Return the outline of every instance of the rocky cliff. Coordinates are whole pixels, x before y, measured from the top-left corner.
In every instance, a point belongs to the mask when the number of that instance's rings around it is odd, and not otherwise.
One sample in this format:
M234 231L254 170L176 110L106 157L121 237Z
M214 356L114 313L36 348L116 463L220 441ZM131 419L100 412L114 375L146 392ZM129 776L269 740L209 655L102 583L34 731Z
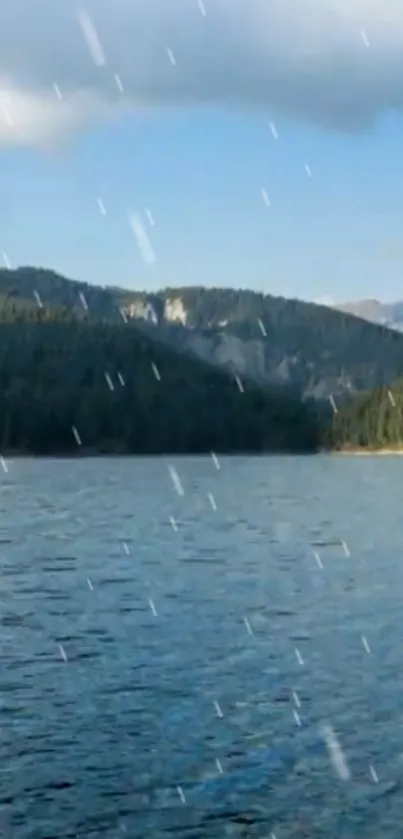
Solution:
M388 330L368 324L357 318L308 303L267 297L249 292L236 292L225 290L185 289L182 294L169 290L158 294L158 317L154 300L150 309L146 304L140 309L128 304L125 310L128 316L139 318L158 330L162 339L173 343L205 360L231 370L234 374L254 379L266 385L276 384L287 385L314 399L343 398L365 387L373 386L380 380L393 380L396 370L403 369L403 340L401 335L394 342ZM381 345L390 348L393 344L396 363L391 373L381 364L378 350ZM241 303L244 294L246 299L244 308Z
M134 321L153 337L171 344L177 349L228 369L241 377L254 379L263 384L284 384L301 393L318 399L334 397L336 402L357 391L391 383L403 374L403 335L350 314L326 306L262 294L247 290L194 287L169 288L152 294L73 281L47 270L27 267L14 270L0 270L0 295L2 318L26 318L28 309L35 310L40 304L61 308L65 313L102 321L121 323Z

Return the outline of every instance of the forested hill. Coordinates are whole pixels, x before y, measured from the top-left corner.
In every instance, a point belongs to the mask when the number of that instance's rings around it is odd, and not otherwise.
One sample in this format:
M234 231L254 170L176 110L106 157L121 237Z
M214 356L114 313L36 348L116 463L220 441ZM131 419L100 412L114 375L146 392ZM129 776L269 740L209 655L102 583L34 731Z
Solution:
M10 319L10 307L18 307L18 319L25 319L30 308L32 318L47 317L46 313L39 314L40 304L58 308L66 321L69 313L76 318L119 323L125 318L134 320L144 330L183 352L190 353L268 387L274 384L284 385L304 395L317 398L334 396L338 404L346 397L363 389L391 383L403 374L403 335L348 314L310 303L264 295L250 291L226 289L209 289L197 287L169 288L155 294L126 291L117 287L103 288L69 280L52 272L28 267L15 270L0 270L0 320Z
M122 317L119 311L118 295L115 291L68 279L51 270L39 269L31 267L21 267L14 270L0 269L0 316L3 320L3 310L10 311L13 305L18 307L20 312L23 306L27 315L29 309L40 310L42 306L48 309L74 313L76 317L81 317L83 313L90 314L93 319L111 321L116 323L121 322Z
M402 449L403 445L403 379L390 388L384 387L364 392L343 407L339 412L334 415L332 424L327 436L326 443L330 448L342 450L363 450Z
M37 312L37 320L18 322L5 318L0 326L0 453L64 454L81 453L258 452L314 452L319 444L319 432L315 417L310 408L277 388L263 393L257 386L237 381L227 373L196 359L186 357L143 334L132 323L119 325L82 323L69 313L56 310L52 313L45 307Z

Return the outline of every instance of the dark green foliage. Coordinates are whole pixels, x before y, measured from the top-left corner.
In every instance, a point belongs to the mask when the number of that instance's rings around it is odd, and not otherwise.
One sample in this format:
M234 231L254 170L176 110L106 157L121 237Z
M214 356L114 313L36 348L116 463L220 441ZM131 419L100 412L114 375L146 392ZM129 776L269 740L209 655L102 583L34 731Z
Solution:
M0 295L0 323L36 323L53 322L55 323L89 322L90 318L86 312L59 306L48 305L41 307L36 303L23 299Z
M14 271L0 270L0 298L9 298L35 310L34 290L38 292L44 304L59 309L58 319L66 319L68 310L76 318L121 323L120 309L133 304L152 303L159 326L138 321L142 328L185 352L196 351L197 338L207 339L206 358L213 362L215 351L223 341L223 334L237 337L243 342L248 358L247 375L267 385L274 381L284 381L295 390L318 397L334 394L341 397L349 392L388 384L403 376L403 335L353 316L324 306L242 290L189 287L169 289L153 294L126 291L114 286L103 288L69 280L52 272L27 267ZM163 316L166 301L180 298L187 313L186 327L169 324ZM248 354L247 343L252 350L260 341L264 371L258 371L253 360L260 352ZM88 316L83 309L79 292L84 293L89 309ZM259 320L263 323L268 337L262 336ZM280 369L285 363L286 375ZM0 306L0 319L5 319Z
M2 452L15 451L43 454L67 454L79 451L124 453L207 452L315 451L319 440L318 424L311 408L278 389L269 394L245 382L245 393L240 392L233 378L217 368L175 352L163 344L152 340L132 325L120 325L83 323L77 318L66 322L60 311L40 310L41 322L12 323L3 321L0 327L0 446ZM72 429L75 425L82 440L82 449L78 448ZM109 374L114 386L113 392L109 389L105 374ZM154 363L162 379L157 380L152 368ZM124 378L125 386L119 381L119 374Z
M357 397L342 408L333 418L330 426L325 436L325 442L329 447L337 449L401 449L403 442L403 382L399 381L391 390L385 387L363 392Z
M109 452L300 451L314 451L320 444L331 447L394 447L400 445L403 410L403 385L393 390L396 403L394 408L384 386L343 404L340 394L342 382L352 384L355 389L386 384L403 374L403 335L322 306L244 291L196 288L167 289L154 295L75 283L48 271L25 268L14 271L0 270L0 441L3 450L18 450L43 454L77 452L72 426L76 426L82 439L84 452ZM248 369L249 383L242 377L246 393L240 393L232 375L193 357L193 338L207 339L213 359L224 333L239 338L245 345L263 342L268 374L286 359L290 373L286 388L273 385L269 374L264 391L252 383L253 373ZM296 396L301 391L307 393L323 382L337 397L339 412L331 418L329 400L302 403ZM125 324L120 310L134 303L140 306L151 302L159 326L141 320ZM179 299L187 314L186 326L168 323L164 315L166 302ZM104 373L111 375L115 389L110 392ZM158 382L151 368L155 362L162 376ZM125 378L125 388L119 383L118 372ZM80 293L84 295L88 310L84 307ZM268 336L262 336L259 320ZM38 306L35 291L44 305Z
M80 316L85 312L80 296L80 291L86 299L91 316L99 320L111 320L119 323L121 319L114 295L109 291L97 286L92 286L86 283L72 281L65 278L52 271L27 267L22 267L15 270L0 269L0 297L4 302L4 298L10 298L14 301L38 308L35 298L34 291L38 293L43 304L48 307L73 311Z

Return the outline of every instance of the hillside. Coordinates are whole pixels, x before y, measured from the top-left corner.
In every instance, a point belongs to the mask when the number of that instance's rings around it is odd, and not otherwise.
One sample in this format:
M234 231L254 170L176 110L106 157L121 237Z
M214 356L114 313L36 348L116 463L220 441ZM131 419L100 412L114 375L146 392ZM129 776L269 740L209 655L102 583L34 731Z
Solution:
M1 303L25 305L35 313L38 308L37 294L43 304L56 306L78 318L119 324L128 319L134 320L145 334L169 344L175 348L253 380L264 386L283 385L304 396L319 399L333 395L338 403L354 392L390 383L403 374L403 335L343 312L324 306L245 291L191 287L166 289L155 294L125 291L116 287L102 288L68 280L52 272L30 268L21 268L14 271L0 270L0 319Z
M331 427L326 436L326 444L335 450L379 450L396 449L401 450L403 446L403 379L390 388L379 388L361 393L334 415Z
M39 454L118 453L281 452L313 451L318 447L319 433L315 417L308 407L277 388L268 393L246 383L243 389L229 374L196 359L186 357L144 335L132 323L119 325L82 323L70 315L70 322L66 322L64 313L56 310L52 313L42 310L37 314L43 321L15 323L3 321L0 330L0 450L3 456L6 452Z
M144 300L137 300L125 308L131 316L150 319L150 308L165 340L170 340L211 362L217 363L264 384L280 383L289 386L306 397L343 399L362 389L393 381L403 373L403 336L350 315L335 311L324 306L249 292L220 289L185 288L166 290L144 304Z
M118 305L118 292L114 290L107 290L99 286L93 286L83 282L70 280L50 270L39 269L30 267L21 267L15 270L0 269L0 307L2 312L13 304L25 308L26 314L30 308L34 312L42 306L73 312L77 317L87 313L87 306L93 320L106 320L118 323L122 321Z

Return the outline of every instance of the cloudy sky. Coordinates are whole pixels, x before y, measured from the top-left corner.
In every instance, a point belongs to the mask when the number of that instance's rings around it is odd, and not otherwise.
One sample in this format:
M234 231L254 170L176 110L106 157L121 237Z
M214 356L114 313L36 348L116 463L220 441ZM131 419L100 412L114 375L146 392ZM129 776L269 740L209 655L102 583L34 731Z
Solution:
M0 8L0 247L5 263L41 265L87 281L148 288L187 283L248 286L287 296L344 299L373 295L384 299L402 296L400 277L403 267L403 168L400 161L403 138L403 3L397 0L85 0L81 6L69 0L3 0Z

